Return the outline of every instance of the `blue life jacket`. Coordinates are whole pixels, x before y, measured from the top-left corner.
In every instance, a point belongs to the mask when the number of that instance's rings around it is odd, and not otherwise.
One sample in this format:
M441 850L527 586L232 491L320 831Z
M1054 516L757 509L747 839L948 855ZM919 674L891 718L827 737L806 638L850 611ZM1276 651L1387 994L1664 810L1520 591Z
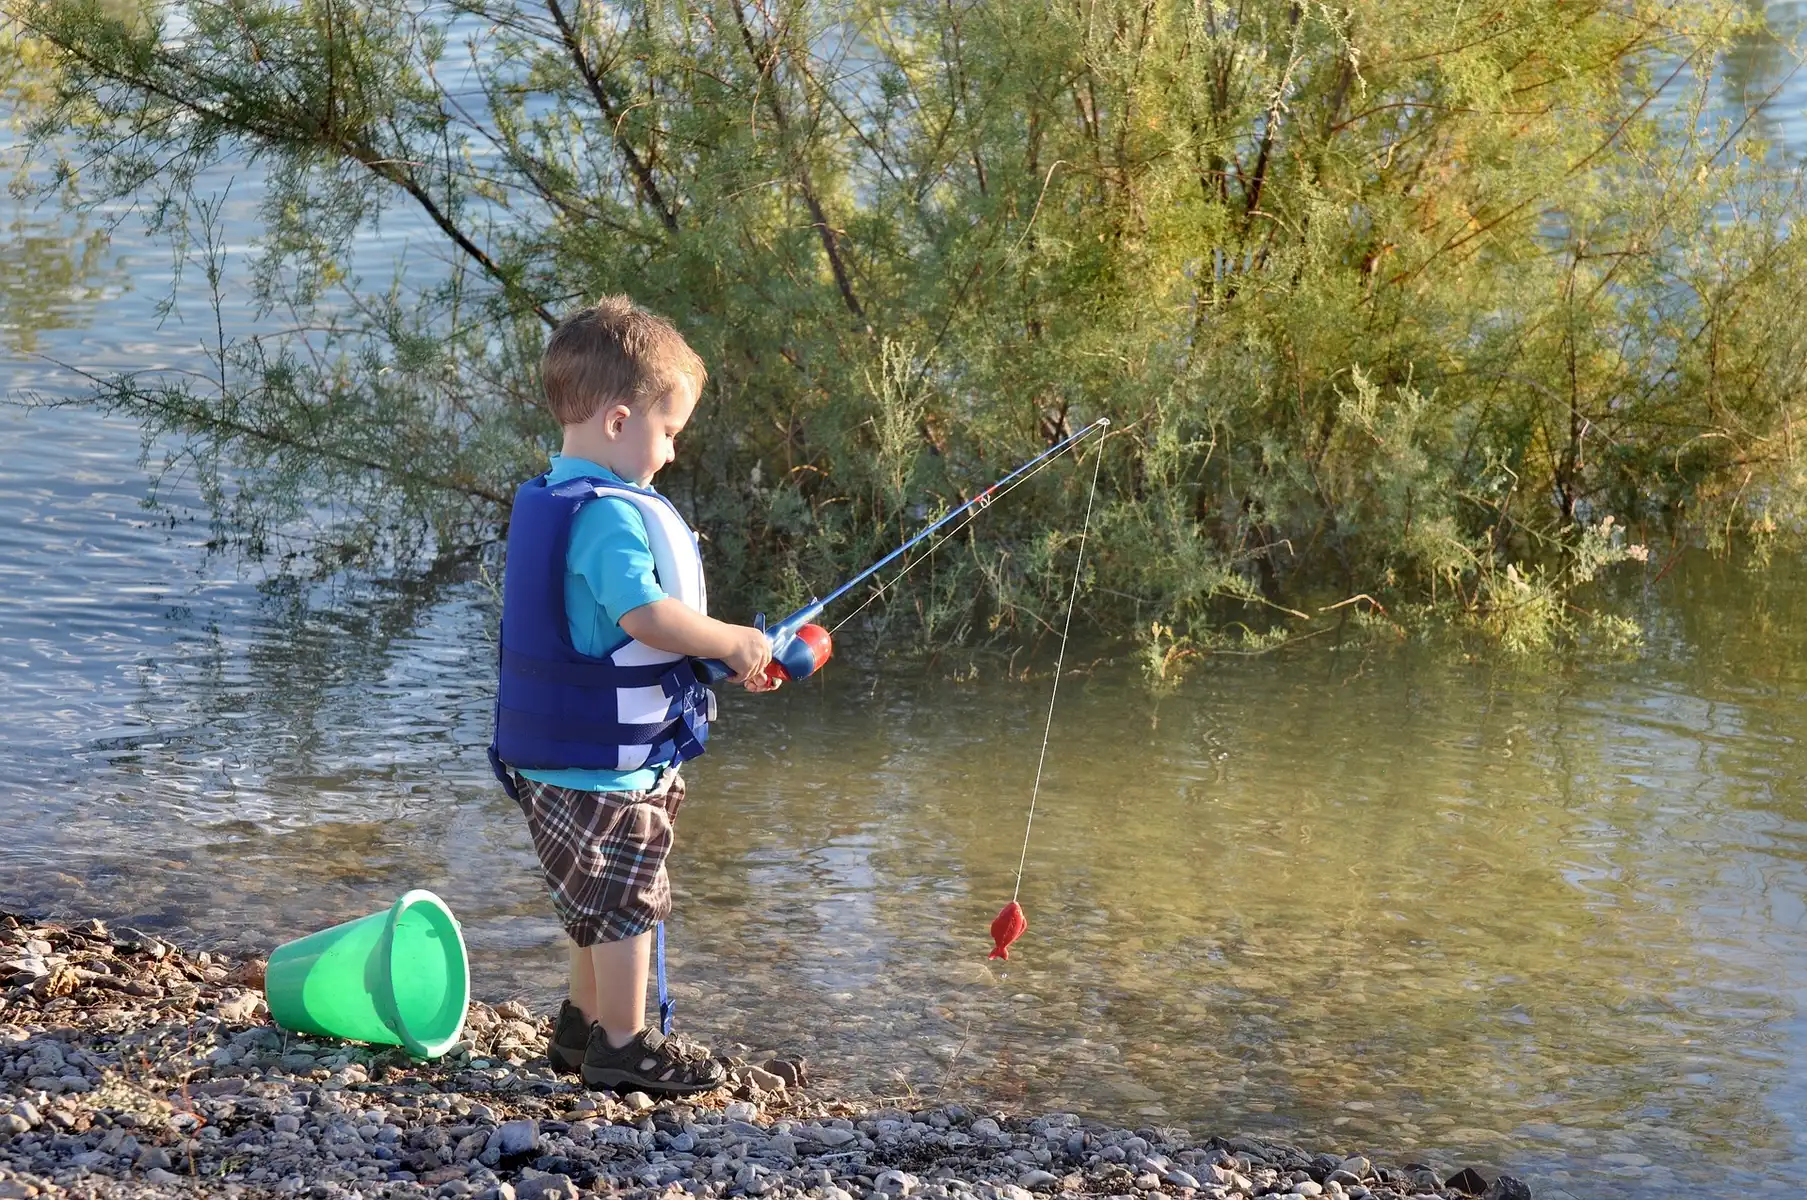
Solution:
M510 769L579 769L624 771L673 763L703 754L715 697L697 678L692 659L631 640L602 659L582 654L572 646L564 601L566 559L572 522L585 505L605 495L629 499L644 518L660 584L667 593L703 612L707 606L695 536L664 496L597 477L576 477L551 486L544 474L522 485L515 497L508 530L494 739L488 752L494 772L513 795Z

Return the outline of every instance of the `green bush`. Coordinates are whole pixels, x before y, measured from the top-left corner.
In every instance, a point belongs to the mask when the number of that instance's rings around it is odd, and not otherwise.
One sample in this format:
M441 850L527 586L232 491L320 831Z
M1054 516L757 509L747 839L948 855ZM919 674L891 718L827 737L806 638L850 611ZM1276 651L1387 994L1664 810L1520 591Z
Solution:
M1644 544L1794 534L1806 492L1793 439L1805 358L1799 175L1779 168L1747 114L1715 108L1710 78L1727 49L1765 32L1740 0L1353 3L715 0L631 3L174 0L130 12L91 0L5 0L16 33L54 65L54 93L29 107L33 151L90 204L138 197L153 224L213 270L213 220L197 174L222 158L248 158L269 172L256 288L271 334L217 345L217 378L119 377L92 399L175 435L211 474L222 521L260 546L327 510L323 565L464 549L493 540L513 481L537 470L557 433L536 405L535 364L549 321L600 293L624 291L679 322L711 366L713 384L664 483L706 531L713 571L737 604L778 604L823 588L1071 427L1110 415L1085 609L1109 633L1139 634L1165 665L1232 619L1260 631L1359 611L1370 621L1448 614L1508 645L1535 648L1578 629L1572 590ZM1036 633L1057 619L1090 470L1069 465L1043 475L962 533L882 618L927 639ZM352 235L398 208L442 233L454 269L441 281L366 283L348 271Z

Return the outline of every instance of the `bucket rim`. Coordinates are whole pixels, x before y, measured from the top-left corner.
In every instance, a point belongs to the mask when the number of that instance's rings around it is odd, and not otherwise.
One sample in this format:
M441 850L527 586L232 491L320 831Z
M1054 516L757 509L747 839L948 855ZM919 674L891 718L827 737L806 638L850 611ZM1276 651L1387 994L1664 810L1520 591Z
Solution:
M421 1040L401 1012L394 995L393 973L386 962L382 975L388 1011L394 1015L394 1029L409 1052L422 1059L433 1059L441 1056L460 1039L468 1011L470 970L468 950L463 941L461 925L444 900L429 889L415 888L403 893L393 904L387 915L381 946L385 955L393 954L394 934L401 917L410 909L420 905L431 908L443 916L457 943L463 979L457 980L463 999L462 1011L456 1025L445 1037L429 1042Z

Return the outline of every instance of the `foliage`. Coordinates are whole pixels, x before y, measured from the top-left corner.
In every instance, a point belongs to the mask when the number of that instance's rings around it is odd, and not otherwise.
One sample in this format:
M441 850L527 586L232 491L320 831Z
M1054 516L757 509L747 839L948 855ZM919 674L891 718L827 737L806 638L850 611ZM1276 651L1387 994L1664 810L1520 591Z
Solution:
M4 0L16 29L55 61L54 94L31 108L32 145L94 206L136 197L152 226L211 265L204 172L241 156L268 172L255 294L269 333L217 346L214 379L110 379L93 400L185 438L235 525L265 531L310 515L349 557L481 543L502 519L511 481L535 471L557 434L535 403L537 351L556 314L604 292L625 291L678 321L712 367L711 391L665 484L706 531L714 571L744 602L797 600L835 579L1084 419L1111 415L1087 593L1092 618L1111 632L1153 631L1151 662L1174 665L1227 615L1267 624L1378 610L1454 612L1507 644L1534 647L1577 628L1572 589L1646 539L1793 534L1807 494L1792 434L1806 360L1799 176L1778 169L1748 111L1715 110L1710 76L1724 53L1763 31L1739 0L1461 2L890 0L543 0L171 0L130 18L95 0ZM926 637L1035 633L1058 607L1089 470L1048 471L944 549L893 615ZM359 232L405 211L445 240L448 270L368 285L355 254Z

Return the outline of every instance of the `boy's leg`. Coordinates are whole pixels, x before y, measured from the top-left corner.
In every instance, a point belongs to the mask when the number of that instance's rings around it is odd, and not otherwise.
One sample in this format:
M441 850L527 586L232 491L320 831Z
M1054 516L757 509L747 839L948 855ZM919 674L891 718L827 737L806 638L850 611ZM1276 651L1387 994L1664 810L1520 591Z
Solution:
M594 999L593 1019L600 1025L612 1048L625 1047L645 1025L645 1007L650 965L650 950L653 933L648 931L623 940L598 943L588 949L591 971L591 993Z
M598 1020L598 1011L596 987L596 976L589 948L580 946L573 942L570 948L570 961L568 991L568 1002L580 1011L587 1022L594 1023Z
M597 1009L595 993L595 975L588 950L572 941L569 958L570 964L567 1001L560 1007L547 1048L548 1062L555 1070L571 1074L580 1074L582 1060L586 1052Z
M654 925L669 914L672 900L664 863L673 843L672 820L685 795L682 777L672 770L647 792L596 793L560 788L518 777L520 801L559 919L577 947L571 959L570 1003L560 1014L547 1058L564 1070L575 1066L589 1087L630 1087L662 1095L688 1094L720 1086L726 1075L704 1049L680 1038L667 1039L643 1023ZM588 1039L579 1062L575 1044L580 1035Z

